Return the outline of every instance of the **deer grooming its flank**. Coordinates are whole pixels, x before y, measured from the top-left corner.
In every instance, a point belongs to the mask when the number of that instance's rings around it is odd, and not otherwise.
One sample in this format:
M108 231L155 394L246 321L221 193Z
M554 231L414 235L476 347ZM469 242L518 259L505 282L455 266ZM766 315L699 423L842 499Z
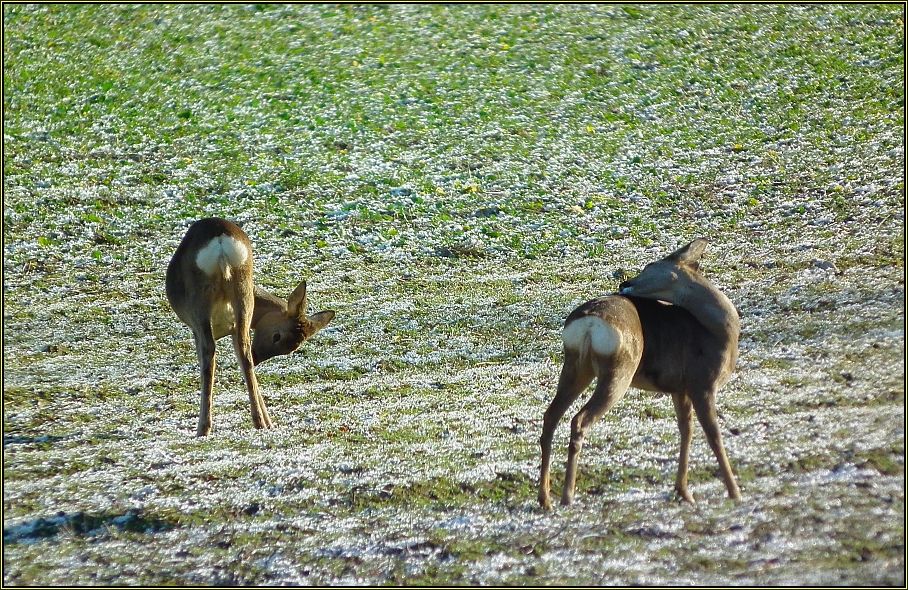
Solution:
M223 219L207 218L192 223L167 267L166 292L169 303L181 321L191 328L199 361L201 377L200 413L196 436L206 436L211 430L212 393L215 364L215 341L229 334L244 377L249 396L253 423L256 428L270 428L272 424L258 386L253 367L274 356L292 353L304 341L328 324L336 316L334 311L323 311L310 316L306 315L306 282L301 282L286 301L254 286L252 274L253 254L250 240L239 226ZM250 329L255 331L254 339L250 339Z
M728 496L740 500L740 492L724 448L718 423L715 402L716 393L730 378L738 356L739 316L731 301L700 273L698 263L707 243L705 239L697 239L663 259L647 265L638 276L621 284L618 294L597 298L580 305L567 317L563 331L564 361L555 397L545 412L540 442L542 457L538 500L543 509L550 510L550 465L553 434L560 418L593 380L597 380L592 396L573 418L561 504L569 505L573 502L578 460L585 436L595 421L623 397L630 385L645 390L672 394L680 435L680 449L675 491L682 500L694 502L688 489L687 476L693 410L717 459Z

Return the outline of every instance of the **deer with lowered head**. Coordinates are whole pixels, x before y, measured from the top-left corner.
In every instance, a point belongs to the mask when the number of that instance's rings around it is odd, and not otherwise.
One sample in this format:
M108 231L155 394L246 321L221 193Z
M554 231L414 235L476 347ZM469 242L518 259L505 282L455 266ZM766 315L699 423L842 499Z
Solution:
M201 377L200 412L196 436L208 436L212 425L212 394L215 365L215 341L229 334L244 377L250 400L253 425L257 428L270 428L272 423L260 392L253 367L273 356L291 354L302 343L328 324L336 314L330 310L307 316L306 285L305 280L297 286L286 301L254 285L252 276L253 254L250 240L241 228L231 222L216 218L206 218L193 222L170 261L166 276L166 294L171 306L181 321L191 328L199 361ZM250 338L250 330L254 330L254 337Z
M593 379L597 379L592 396L573 418L561 503L568 506L573 502L578 460L585 437L594 423L624 396L629 386L672 395L680 435L680 449L674 490L681 499L693 503L694 499L688 489L687 475L693 410L717 459L728 496L740 500L740 492L724 448L718 423L715 399L717 391L730 379L738 356L739 316L731 301L699 272L699 261L707 245L706 239L697 239L663 259L647 265L637 277L621 283L618 294L596 298L577 307L567 316L562 335L565 357L555 397L545 412L540 442L542 455L539 502L544 509L551 510L550 465L553 434L559 420Z

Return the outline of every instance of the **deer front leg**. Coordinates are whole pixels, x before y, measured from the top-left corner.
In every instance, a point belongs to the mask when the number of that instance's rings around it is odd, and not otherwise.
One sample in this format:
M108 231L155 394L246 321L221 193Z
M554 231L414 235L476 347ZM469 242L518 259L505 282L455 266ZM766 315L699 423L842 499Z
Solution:
M723 443L715 409L714 391L692 397L693 406L711 448L718 461L723 480L725 484L729 498L736 500L741 500L740 491L731 468Z
M589 384L592 379L592 374L588 367L578 367L579 357L576 353L566 351L564 363L555 397L544 414L543 429L540 441L542 456L538 500L541 507L546 510L552 510L550 494L550 466L553 434L559 421L566 411L579 395Z
M215 352L215 342L209 326L207 324L199 331L194 331L194 337L200 369L201 383L199 417L197 431L197 437L207 436L210 432L212 427L213 381L216 363Z
M681 499L690 503L696 502L688 489L688 478L689 452L692 435L691 431L692 407L690 399L683 393L673 393L672 397L674 404L679 432L680 445L677 474L675 484L675 492Z

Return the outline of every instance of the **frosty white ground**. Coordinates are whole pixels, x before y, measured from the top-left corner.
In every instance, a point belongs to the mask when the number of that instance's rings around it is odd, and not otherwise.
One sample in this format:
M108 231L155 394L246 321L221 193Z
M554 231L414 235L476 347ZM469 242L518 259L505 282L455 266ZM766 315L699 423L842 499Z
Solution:
M585 6L352 7L264 6L6 7L4 230L4 580L5 584L466 584L904 584L904 110L899 11L886 6L684 7ZM696 507L670 498L678 438L669 399L633 391L594 428L583 451L576 506L544 515L534 503L541 418L558 378L563 318L580 302L614 290L620 277L701 234L710 240L703 269L734 301L743 317L739 371L718 396L726 445L745 498L738 506L727 501L701 433L694 435L691 481ZM198 378L190 335L165 303L163 269L190 222L208 214L237 219L252 240L257 281L281 295L306 278L313 307L337 309L337 319L297 354L264 363L257 371L276 429L252 430L246 393L228 342L220 342L212 437L195 439ZM555 487L561 482L569 417L556 433ZM59 76L64 65L85 75Z

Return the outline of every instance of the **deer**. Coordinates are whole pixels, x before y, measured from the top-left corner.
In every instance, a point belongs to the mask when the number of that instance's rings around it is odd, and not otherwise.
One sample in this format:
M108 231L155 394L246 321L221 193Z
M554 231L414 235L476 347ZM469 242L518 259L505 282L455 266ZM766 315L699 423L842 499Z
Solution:
M541 469L538 500L544 510L553 510L550 495L550 466L553 434L561 417L593 380L597 380L590 398L573 417L561 501L564 506L573 504L579 458L584 440L594 423L621 399L630 387L671 395L680 436L680 448L674 490L678 498L689 503L696 502L689 491L687 478L693 409L716 458L728 496L737 502L741 497L723 442L717 419L716 393L729 379L737 362L740 327L739 314L731 301L700 272L699 261L707 245L706 239L698 238L662 259L646 265L639 275L621 283L617 293L593 299L577 307L567 316L562 333L564 358L555 397L545 411L541 438Z
M333 309L307 315L306 281L301 281L285 301L253 284L253 253L250 239L239 226L227 220L216 218L204 218L196 221L190 226L169 263L166 275L166 296L177 317L192 330L201 376L200 410L196 436L208 436L212 427L212 398L215 367L216 340L231 334L234 350L243 375L251 406L252 422L256 429L271 428L273 424L259 388L253 367L275 356L290 354L336 317ZM254 337L250 338L250 330L254 330Z

